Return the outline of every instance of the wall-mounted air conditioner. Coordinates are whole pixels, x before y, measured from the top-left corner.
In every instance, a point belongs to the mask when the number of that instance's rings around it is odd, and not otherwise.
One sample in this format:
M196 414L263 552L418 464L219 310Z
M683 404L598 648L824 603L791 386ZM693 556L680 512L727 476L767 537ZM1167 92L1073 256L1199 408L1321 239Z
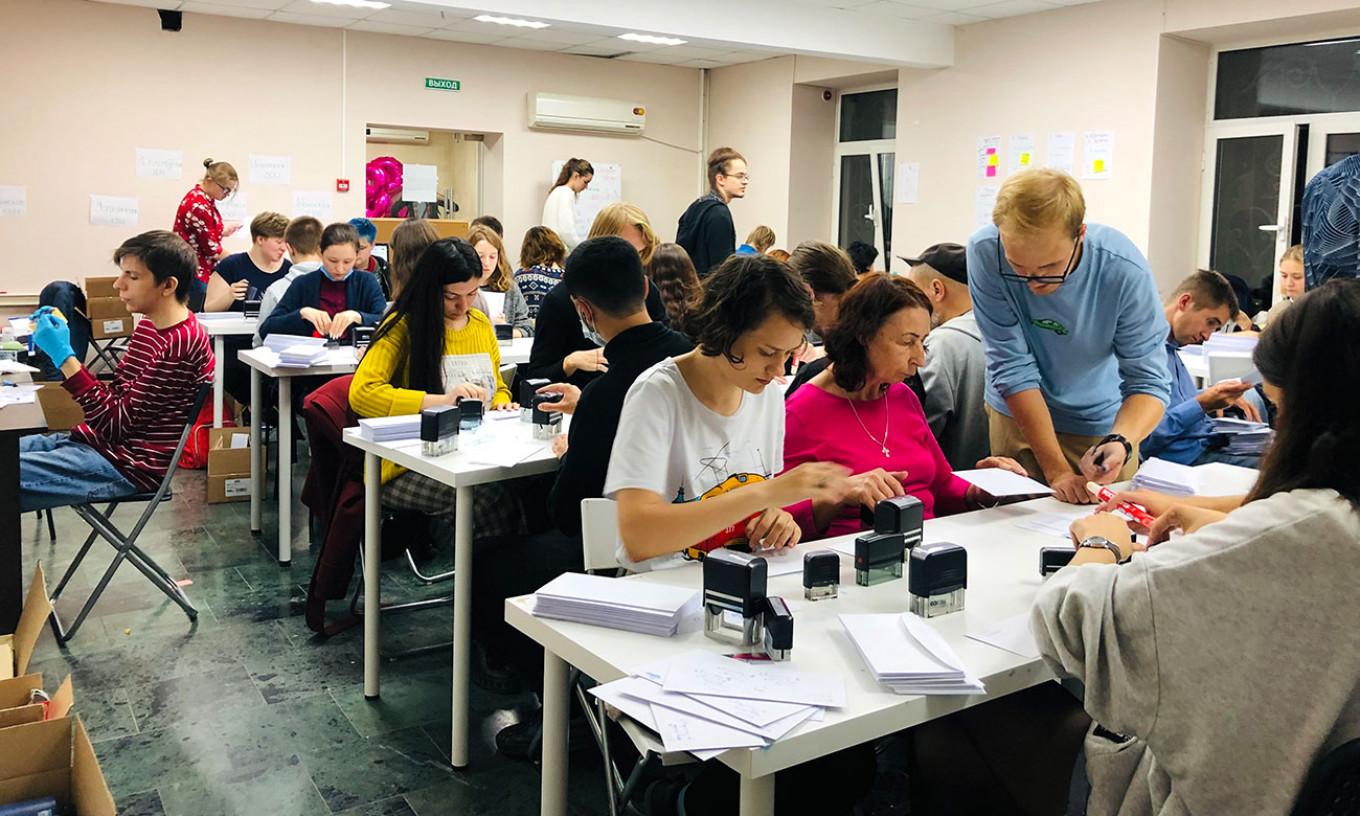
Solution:
M530 93L527 98L528 106L528 127L543 130L579 131L631 135L641 135L645 128L645 109L640 105L628 101L541 93L536 94Z
M366 141L376 143L420 145L427 145L430 141L430 135L428 131L423 131L403 129L374 127L366 127Z

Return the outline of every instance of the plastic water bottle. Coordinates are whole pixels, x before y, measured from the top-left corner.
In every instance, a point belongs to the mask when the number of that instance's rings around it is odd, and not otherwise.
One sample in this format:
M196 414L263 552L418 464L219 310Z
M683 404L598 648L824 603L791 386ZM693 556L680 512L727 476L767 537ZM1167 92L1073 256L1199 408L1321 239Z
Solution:
M24 345L18 342L15 338L14 332L12 326L5 326L0 331L0 361L8 361L19 362L20 353L25 350Z

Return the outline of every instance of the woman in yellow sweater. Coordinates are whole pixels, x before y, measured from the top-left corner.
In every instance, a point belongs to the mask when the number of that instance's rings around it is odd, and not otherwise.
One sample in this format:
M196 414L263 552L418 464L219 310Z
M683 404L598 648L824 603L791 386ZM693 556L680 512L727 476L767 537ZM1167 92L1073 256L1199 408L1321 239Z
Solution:
M481 264L476 252L465 240L454 238L435 241L424 251L391 310L378 329L355 374L350 391L350 405L360 417L380 417L413 414L430 407L455 404L462 399L481 399L493 410L517 410L499 373L500 353L494 331L486 316L471 307L479 292ZM453 522L455 489L386 461L382 463L382 503L389 508L420 511ZM499 484L480 487L474 495L475 535L504 535L523 531L524 519L519 501Z

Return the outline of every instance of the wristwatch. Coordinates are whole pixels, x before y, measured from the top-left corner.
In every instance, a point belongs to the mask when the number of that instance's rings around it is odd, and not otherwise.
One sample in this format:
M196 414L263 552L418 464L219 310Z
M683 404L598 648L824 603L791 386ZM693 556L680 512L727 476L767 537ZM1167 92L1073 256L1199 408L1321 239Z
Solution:
M1103 536L1090 536L1079 543L1078 548L1103 548L1108 550L1114 554L1116 559L1116 563L1122 563L1126 560L1124 555L1118 545Z
M1122 434L1114 433L1110 433L1103 437L1094 447L1098 448L1108 443L1117 442L1123 446L1125 453L1125 461L1128 462L1132 455L1132 445Z

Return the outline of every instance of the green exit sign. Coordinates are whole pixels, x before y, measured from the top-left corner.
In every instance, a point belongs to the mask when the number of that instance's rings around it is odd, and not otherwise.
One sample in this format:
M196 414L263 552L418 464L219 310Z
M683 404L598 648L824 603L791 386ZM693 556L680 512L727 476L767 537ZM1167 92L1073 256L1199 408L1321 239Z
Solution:
M448 91L461 91L461 85L460 81L452 79L425 77L425 88L430 89Z

